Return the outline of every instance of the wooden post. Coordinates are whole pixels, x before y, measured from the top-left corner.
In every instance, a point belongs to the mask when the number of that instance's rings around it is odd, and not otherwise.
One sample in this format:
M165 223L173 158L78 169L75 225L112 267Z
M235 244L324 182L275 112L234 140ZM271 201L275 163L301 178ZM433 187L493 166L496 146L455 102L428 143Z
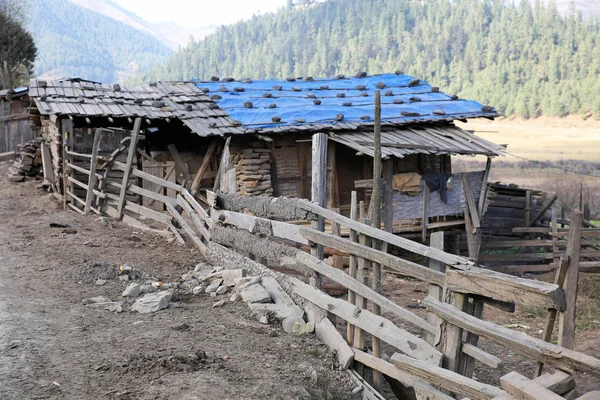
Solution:
M135 121L130 143L128 155L122 183L120 191L119 201L117 207L117 219L121 219L123 214L123 210L125 202L127 189L134 157L136 153L136 148L138 139L138 135L141 128L142 118L138 117Z
M393 175L393 158L388 158L390 159L385 160L384 169L385 180L384 195L384 230L387 232L393 232L393 189L392 185ZM387 251L387 242L382 246L382 250Z
M491 168L492 157L487 157L486 165L481 187L479 200L478 201L478 212L480 220L483 220L483 215L485 200L487 193L487 185Z
M355 221L359 220L358 219L358 215L357 192L352 190L351 195L351 199L350 218ZM349 269L348 273L352 278L356 279L357 275L357 257L350 254L349 263ZM347 341L350 346L353 346L354 342L354 333L355 331L354 326L348 323L347 328ZM353 242L358 243L358 236L356 231L350 229L350 240ZM355 304L356 298L355 293L349 290L348 293L348 300L351 304Z
M373 226L378 229L381 229L381 205L382 195L381 185L382 179L381 126L381 112L380 91L376 89L375 95L374 130L374 152L373 175L373 189L371 201L373 205ZM381 265L378 263L373 263L373 289L378 293L382 292L382 281ZM376 390L382 392L382 376L379 371L373 370L373 385ZM380 339L374 336L372 340L373 356L380 358L381 356ZM372 304L372 312L376 315L381 315L381 308L376 304ZM379 241L373 238L373 248L379 249Z
M439 249L444 249L444 231L432 233L430 237L430 246ZM442 296L442 289L440 286L429 284L428 289L428 295L439 301L443 301ZM446 268L444 264L436 260L430 259L429 262L429 268L444 273ZM428 313L427 320L434 325L438 326L439 322L438 317L432 313ZM427 333L426 338L429 344L435 345L435 335Z
M566 301L566 309L559 316L558 345L573 350L575 334L576 305L578 288L579 268L579 257L581 244L582 226L582 211L576 210L572 212L566 253L569 261L564 284L564 289Z
M210 162L218 144L218 139L214 138L211 142L204 156L203 161L201 165L193 179L190 189L193 196L199 188L203 177L207 169L210 164Z
M368 279L369 261L359 257L357 260L357 280L367 286L368 286ZM365 346L365 339L364 332L356 326L355 331L355 335L353 343L355 348L363 349ZM359 218L363 224L368 224L364 207L364 201L359 201ZM366 309L367 305L367 300L356 293L355 302L358 309ZM367 236L361 233L358 237L359 243L366 246L370 246L370 242Z
M332 265L334 268L343 269L343 259L341 255L333 255ZM331 225L332 233L333 235L341 237L341 226L339 223L331 221ZM333 211L339 214L340 214L340 209L338 208L334 208Z
M422 191L423 195L422 212L422 241L425 245L427 238L427 228L429 217L430 190L426 182L422 180L423 189Z
M65 131L63 132L62 141L62 175L63 203L63 207L66 211L67 207L68 176L67 167L67 150L68 152L67 137L68 133Z
M336 141L328 142L327 149L327 185L326 189L327 195L327 208L332 209L339 206L337 196L337 180L336 153Z
M177 169L182 173L184 178L186 182L191 182L192 178L190 173L175 145L170 143L167 147L176 164Z
M460 365L460 361L462 357L462 345L463 329L444 320L441 321L440 338L438 342L444 355L443 362L443 366L444 368L454 372L459 372ZM450 303L456 308L461 311L466 311L467 301L467 295L459 293L449 292L447 288L444 288L444 294L443 296L446 303Z
M311 200L320 206L325 208L327 200L326 188L327 168L327 143L328 139L325 133L317 133L312 136L312 175ZM321 245L313 244L311 254L322 260L324 257L324 247ZM325 218L319 215L317 221L312 222L313 229L323 232L325 227ZM317 274L314 284L317 288L321 288L322 284L321 274Z
M91 157L90 164L90 173L88 181L88 187L85 206L84 212L87 214L91 211L91 207L94 197L94 188L96 184L97 179L96 174L96 169L98 160L97 156L98 154L99 144L102 133L102 129L96 129L93 144Z
M231 139L231 136L226 139L226 140L221 157L214 184L213 188L213 192L216 192L221 189L221 182L223 175L227 172L231 165L230 158L230 152L229 147Z

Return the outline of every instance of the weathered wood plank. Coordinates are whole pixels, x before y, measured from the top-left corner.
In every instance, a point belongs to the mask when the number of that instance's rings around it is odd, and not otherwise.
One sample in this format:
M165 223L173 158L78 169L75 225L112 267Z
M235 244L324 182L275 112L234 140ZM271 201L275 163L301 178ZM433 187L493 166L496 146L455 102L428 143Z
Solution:
M187 182L191 182L192 178L190 173L186 165L176 147L174 144L169 144L167 148L176 164L177 170L182 173L184 178Z
M474 400L486 400L506 394L502 389L470 379L459 374L440 367L429 364L395 352L390 361L400 370L423 380L430 384L441 387L452 392L460 394Z
M464 329L477 334L525 355L534 360L538 360L561 369L573 369L589 373L595 376L600 376L600 360L585 354L579 353L532 337L524 333L512 330L487 321L481 320L458 310L450 305L442 303L430 297L426 297L423 302L427 309L435 313L441 318Z
M556 394L537 383L525 377L514 371L513 371L500 378L500 382L503 389L504 389L510 394L521 400L564 400L560 395Z
M477 207L474 200L472 189L471 189L467 172L462 175L464 193L472 225L476 229L480 228L480 220L478 212Z
M124 204L127 191L128 187L129 179L133 162L134 157L136 153L137 142L138 140L138 135L141 128L142 118L138 117L135 121L134 126L133 132L132 132L127 160L120 191L119 201L117 205L117 209L118 215L117 219L121 219L123 212Z
M173 190L179 193L183 188L182 186L170 181L165 180L136 168L132 168L131 173L132 175L143 179L153 183ZM126 164L122 163L118 161L114 161L114 167L122 171L126 171Z
M504 364L502 360L497 357L492 355L469 343L463 343L461 349L463 353L484 364L489 366L493 368L501 368Z
M90 211L94 197L94 189L96 184L97 178L96 173L96 169L98 162L98 154L99 144L102 132L102 129L96 129L95 134L93 141L92 154L90 165L88 185L88 188L84 211L87 215Z
M367 310L361 310L343 300L331 297L317 289L300 281L296 280L293 283L295 293L326 311L338 316L369 333L376 336L405 353L411 356L424 361L429 364L440 365L442 357L442 354L423 340L398 327L388 320L380 316L375 315Z
M174 206L169 203L165 203L166 208L171 214L179 223L186 233L203 255L205 255L207 248L205 244L199 239L193 230L184 218L177 211Z
M191 185L190 189L192 193L196 192L200 186L200 184L214 154L218 144L218 139L214 138L211 142L204 156L203 161L194 178Z
M312 136L312 163L311 170L312 174L311 193L311 201L322 208L326 207L327 197L326 189L327 171L327 155L328 139L326 134L322 133L317 133ZM318 216L316 221L313 221L312 225L313 229L323 232L325 225L325 220L323 216ZM324 257L324 247L315 243L312 250L313 255L322 260ZM316 287L320 288L322 283L321 278L318 274L314 283Z
M458 270L446 271L448 288L450 291L468 294L475 294L503 301L525 304L529 306L539 306L549 308L565 309L565 301L564 292L555 284L521 278L480 268L473 268L465 271Z
M439 232L433 232L430 236L430 243L431 247L439 249L444 249L444 231ZM443 282L440 284L435 284L429 283L428 288L428 295L442 302L442 288ZM430 259L429 262L429 269L440 273L441 274L445 273L445 265L436 260ZM437 326L440 323L438 318L434 313L429 313L426 318L433 326ZM427 340L430 344L435 344L435 333L428 333L426 336Z

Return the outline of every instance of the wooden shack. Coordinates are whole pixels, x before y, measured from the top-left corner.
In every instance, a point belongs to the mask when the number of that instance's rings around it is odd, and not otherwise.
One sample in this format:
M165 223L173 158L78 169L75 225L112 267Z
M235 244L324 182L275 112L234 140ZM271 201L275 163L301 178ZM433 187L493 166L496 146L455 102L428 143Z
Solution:
M31 123L35 117L35 113L30 113L30 100L27 87L23 87L13 89L0 91L0 153L3 153L20 150L18 146L23 144L38 137L39 133L35 125Z

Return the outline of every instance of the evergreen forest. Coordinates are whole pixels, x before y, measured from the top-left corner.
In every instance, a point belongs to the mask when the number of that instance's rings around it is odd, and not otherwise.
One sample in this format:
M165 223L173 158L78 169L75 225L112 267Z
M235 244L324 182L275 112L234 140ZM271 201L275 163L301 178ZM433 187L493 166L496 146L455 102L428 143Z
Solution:
M371 74L401 70L405 73L426 80L446 92L493 105L508 115L531 118L542 115L563 116L572 114L600 119L600 22L597 16L582 14L573 7L565 14L559 14L554 1L452 0L332 0L307 8L283 8L279 12L262 15L228 26L223 26L202 41L191 41L187 47L176 53L164 64L136 77L137 81L147 81L199 78L206 79L213 75L240 78L284 78L290 76L332 76L366 71Z

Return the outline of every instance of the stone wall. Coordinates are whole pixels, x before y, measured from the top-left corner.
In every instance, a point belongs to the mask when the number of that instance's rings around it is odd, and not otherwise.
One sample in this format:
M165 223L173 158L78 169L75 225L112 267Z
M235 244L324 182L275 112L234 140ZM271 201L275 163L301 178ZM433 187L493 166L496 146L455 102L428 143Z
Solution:
M243 196L273 196L273 190L271 180L271 170L272 164L271 149L267 148L267 144L263 142L251 142L244 144L239 144L231 147L231 159L232 165L236 170L237 194Z
M62 137L60 131L60 122L57 116L52 115L48 117L41 117L41 126L40 133L46 144L50 148L55 179L57 186L60 186L59 182L61 181L62 167L62 150L61 143Z

